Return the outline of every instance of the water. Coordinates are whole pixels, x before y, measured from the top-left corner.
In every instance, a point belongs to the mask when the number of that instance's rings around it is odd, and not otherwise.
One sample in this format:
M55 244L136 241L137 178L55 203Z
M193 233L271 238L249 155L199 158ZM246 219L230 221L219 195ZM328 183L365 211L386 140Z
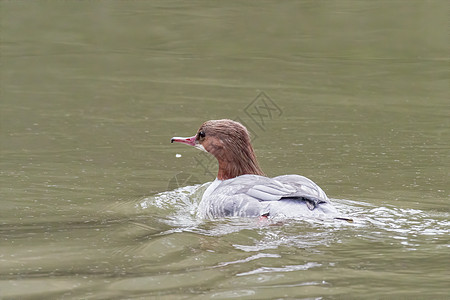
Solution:
M382 2L365 1L231 2L150 2L0 1L1 178L0 211L0 299L268 299L394 298L447 299L449 292L449 201L450 139L448 1L398 1ZM339 210L353 217L354 223L303 219L266 223L246 219L198 220L195 210L205 185L212 180L217 169L214 160L187 146L170 144L171 136L192 136L204 120L226 117L240 120L248 126L261 165L268 176L295 173L314 179L328 194Z

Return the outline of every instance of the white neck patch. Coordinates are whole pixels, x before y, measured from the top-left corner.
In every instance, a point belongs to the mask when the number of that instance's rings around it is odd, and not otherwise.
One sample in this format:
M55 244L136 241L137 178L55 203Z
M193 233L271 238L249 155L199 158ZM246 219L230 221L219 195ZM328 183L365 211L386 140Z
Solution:
M209 152L204 148L204 146L200 144L196 144L195 147L196 148L205 152Z

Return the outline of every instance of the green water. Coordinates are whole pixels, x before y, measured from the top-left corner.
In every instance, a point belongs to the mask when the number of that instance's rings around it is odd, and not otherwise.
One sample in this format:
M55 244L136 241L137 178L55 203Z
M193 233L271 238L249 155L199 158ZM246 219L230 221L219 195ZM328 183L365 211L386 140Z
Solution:
M449 216L450 125L449 8L447 1L208 1L0 1L0 188L0 299L309 299L388 298L446 299L450 293ZM248 125L261 166L268 176L297 173L315 180L335 202L337 208L355 219L355 223L327 223L311 220L290 220L279 226L264 226L253 220L198 220L194 214L205 182L213 180L217 169L213 159L185 145L169 144L172 136L192 136L204 120L219 118L234 118Z

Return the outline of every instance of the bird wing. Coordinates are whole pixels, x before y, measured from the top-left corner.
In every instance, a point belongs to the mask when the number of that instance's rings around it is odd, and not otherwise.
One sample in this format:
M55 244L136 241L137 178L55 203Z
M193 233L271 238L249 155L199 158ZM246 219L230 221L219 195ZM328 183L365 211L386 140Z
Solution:
M311 211L321 203L327 202L327 198L324 192L313 182L305 177L297 175L285 175L274 178L269 178L256 175L243 175L227 182L227 185L236 187L234 189L230 189L227 191L233 191L233 195L245 195L253 198L261 202L270 201L279 201L284 199L288 199L300 201L304 201Z

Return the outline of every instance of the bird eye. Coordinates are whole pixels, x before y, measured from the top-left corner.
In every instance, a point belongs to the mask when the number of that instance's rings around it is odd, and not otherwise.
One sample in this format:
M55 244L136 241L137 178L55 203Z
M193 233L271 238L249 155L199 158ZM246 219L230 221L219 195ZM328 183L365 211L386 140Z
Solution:
M204 138L205 136L205 135L204 131L200 131L198 134L200 138Z

